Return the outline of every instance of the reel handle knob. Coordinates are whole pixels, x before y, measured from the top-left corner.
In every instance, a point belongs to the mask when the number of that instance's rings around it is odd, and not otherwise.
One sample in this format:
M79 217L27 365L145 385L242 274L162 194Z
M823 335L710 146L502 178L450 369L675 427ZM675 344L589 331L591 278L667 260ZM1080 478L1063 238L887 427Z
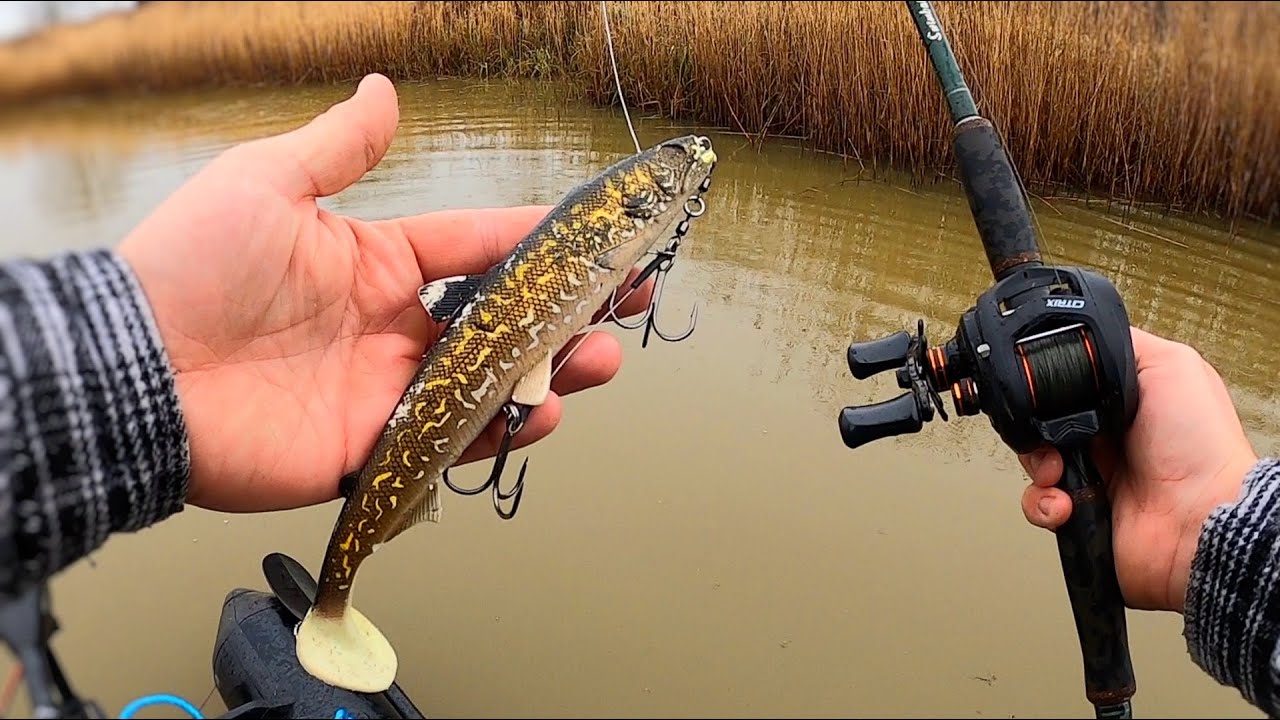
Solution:
M879 439L898 435L920 432L925 420L931 418L931 407L926 406L924 412L914 393L906 392L892 399L868 405L846 407L841 410L838 420L841 437L848 448L856 448Z
M853 376L858 379L866 379L878 373L902 367L907 361L910 354L912 336L905 331L899 331L888 336L874 340L852 343L847 350L848 365Z
M1112 521L1110 504L1100 474L1082 444L1059 448L1064 462L1063 473L1057 487L1070 495L1073 503L1069 520L1055 532L1063 572L1081 649L1087 698L1095 706L1097 718L1132 718L1130 700L1137 690L1128 644L1124 601L1117 579L1112 544Z

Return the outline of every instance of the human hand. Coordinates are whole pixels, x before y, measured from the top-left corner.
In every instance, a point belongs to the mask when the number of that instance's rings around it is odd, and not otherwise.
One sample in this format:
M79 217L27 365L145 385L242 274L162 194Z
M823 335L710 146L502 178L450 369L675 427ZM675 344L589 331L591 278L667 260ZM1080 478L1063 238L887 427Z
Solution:
M420 284L443 277L482 272L498 262L551 209L547 207L442 211L406 218L368 222L318 209L315 199L342 191L375 166L389 147L398 121L397 97L389 79L373 74L361 81L356 94L295 131L238 145L223 153L179 189L125 239L118 252L132 266L148 299L176 376L177 391L189 431L192 468L188 502L222 511L256 511L291 508L335 499L339 477L360 468L422 357L443 329L426 315L416 295ZM533 411L511 446L524 447L549 435L561 419L561 397L608 382L620 368L621 349L615 337L592 332L555 377L548 400ZM501 436L500 418L461 456L460 464L494 456ZM652 279L620 304L619 316L638 313L648 305Z
M1188 579L1203 523L1215 506L1236 500L1247 472L1258 459L1244 432L1231 399L1218 373L1193 348L1132 328L1138 376L1139 405L1133 425L1124 440L1122 457L1100 442L1093 454L1112 503L1114 553L1118 581L1127 605L1134 609L1183 611ZM1052 448L1019 456L1032 481L1021 499L1026 520L1042 528L1055 529L1068 519L1072 505L1068 494L1053 487L1062 475L1062 457Z

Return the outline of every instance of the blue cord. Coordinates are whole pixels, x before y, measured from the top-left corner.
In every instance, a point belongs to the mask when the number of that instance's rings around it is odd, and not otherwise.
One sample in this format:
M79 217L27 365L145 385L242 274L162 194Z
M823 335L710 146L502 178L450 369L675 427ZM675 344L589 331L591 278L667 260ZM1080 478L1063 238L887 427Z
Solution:
M165 704L178 706L184 710L193 718L197 720L203 720L203 716L198 709L185 699L171 694L155 694L136 699L126 706L119 716L120 720L129 720L139 710L150 705ZM339 720L357 717L348 714L344 708L338 708L334 718Z
M193 719L202 720L203 716L198 709L185 699L169 694L156 694L139 698L128 704L120 714L120 720L129 720L138 710L150 705L165 704L178 706L188 713Z

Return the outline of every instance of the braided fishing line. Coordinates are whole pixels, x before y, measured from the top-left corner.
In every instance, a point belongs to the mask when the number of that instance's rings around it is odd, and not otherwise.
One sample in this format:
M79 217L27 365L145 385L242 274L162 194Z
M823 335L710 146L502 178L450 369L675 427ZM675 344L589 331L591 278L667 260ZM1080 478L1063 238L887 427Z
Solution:
M1001 130L1002 122L993 108L986 111L992 123L992 128L1001 144L1005 149L1005 154L1027 211L1035 227L1036 239L1036 244L1040 252L1042 262L1046 265L1056 268L1058 264L1053 261L1054 253L1050 252L1048 237L1045 233L1032 202L1032 197L1025 184L1012 154L1009 150L1009 144L1004 134Z
M1006 156L1022 197L1035 228L1042 257L1047 265L1055 265L1051 260L1052 255L1047 248L1047 237L1039 220L1038 215L1032 203L1032 197L1025 184L1012 154L1008 149L1010 147L1007 139L1001 129L1001 122L992 109L987 112L992 122L992 126L1001 144L1006 150Z
M1087 410L1095 404L1100 385L1093 344L1085 328L1077 327L1067 331L1034 338L1017 345L1017 353L1030 393L1035 414L1040 417L1059 417Z

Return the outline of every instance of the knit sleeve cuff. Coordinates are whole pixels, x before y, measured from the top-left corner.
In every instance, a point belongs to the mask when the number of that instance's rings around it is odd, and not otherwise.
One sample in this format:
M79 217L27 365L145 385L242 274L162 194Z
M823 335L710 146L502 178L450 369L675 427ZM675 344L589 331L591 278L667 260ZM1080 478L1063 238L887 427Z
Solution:
M1190 574L1184 612L1186 645L1194 662L1222 684L1237 688L1245 699L1273 717L1278 709L1272 667L1280 630L1280 494L1280 459L1268 458L1259 461L1246 475L1238 500L1213 510L1204 524Z
M100 547L112 533L137 531L182 510L187 492L189 461L187 437L172 372L148 304L130 268L110 250L67 253L44 261L20 260L0 264L0 590L12 594L46 578Z

